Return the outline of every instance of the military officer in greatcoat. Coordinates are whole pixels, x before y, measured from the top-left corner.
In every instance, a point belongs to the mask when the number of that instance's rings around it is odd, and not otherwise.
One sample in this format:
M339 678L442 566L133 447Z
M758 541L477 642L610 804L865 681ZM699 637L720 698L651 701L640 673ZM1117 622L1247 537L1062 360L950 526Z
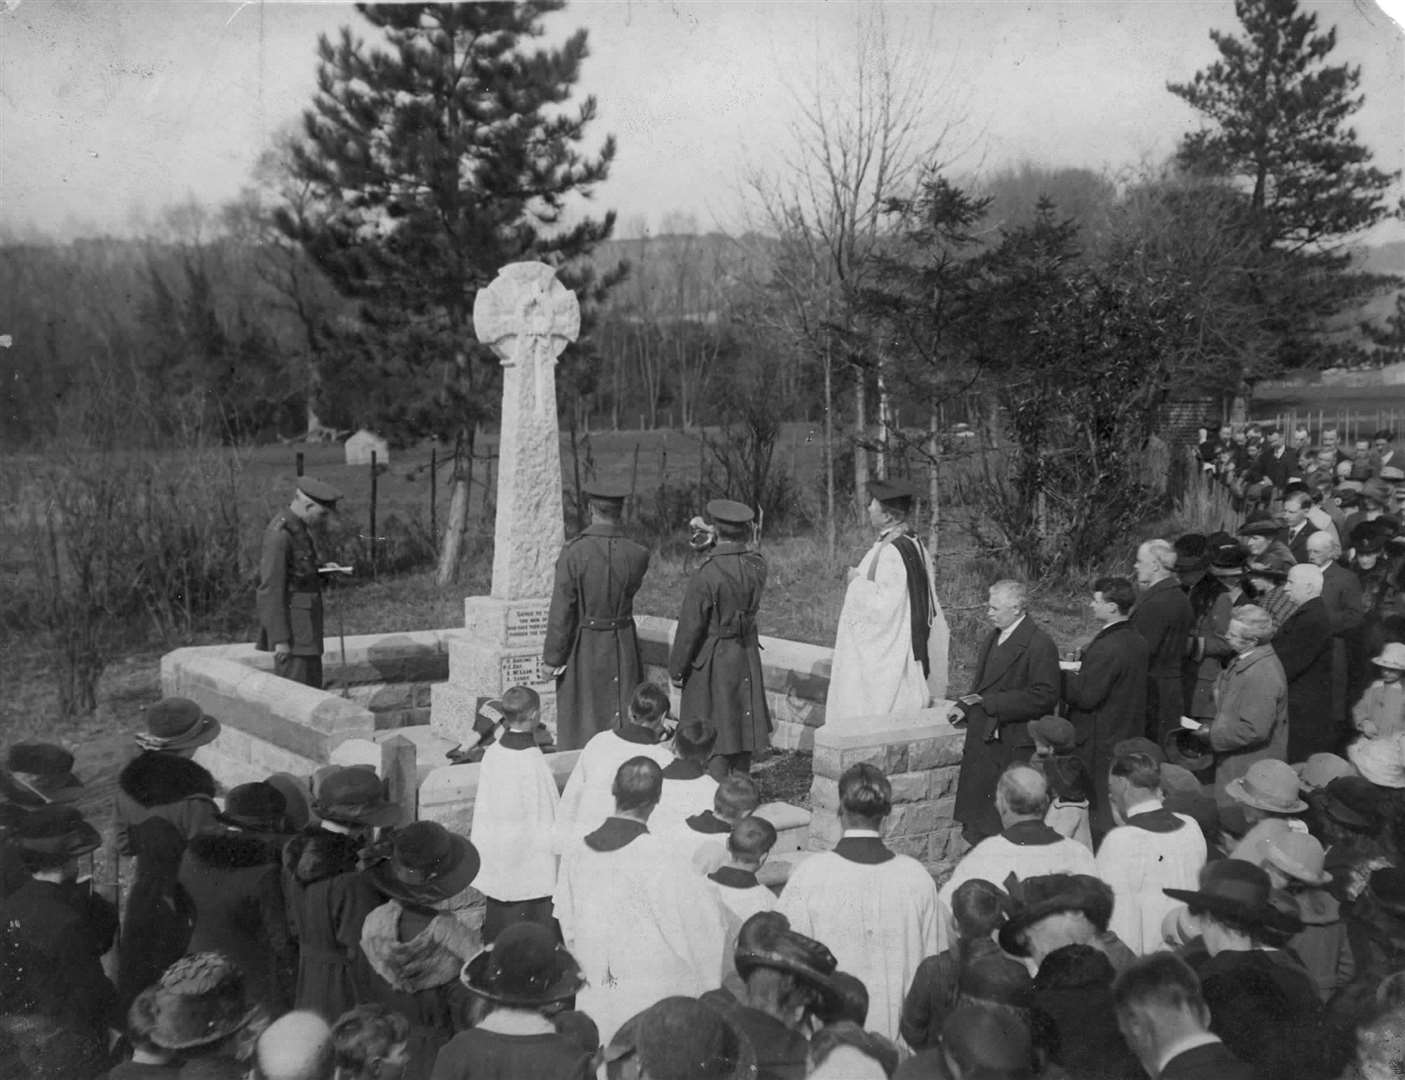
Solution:
M686 588L669 661L669 672L674 685L682 688L681 721L702 720L712 723L719 733L707 771L720 780L731 771L749 772L753 750L769 745L770 720L763 685L756 619L766 579L766 564L762 555L746 546L754 514L746 505L730 500L712 500L705 509L717 530L719 542L699 567Z
M592 523L565 545L558 558L543 655L544 665L555 673L557 688L557 746L564 750L582 748L596 734L619 727L634 690L643 677L632 604L650 562L649 550L625 537L622 521L626 490L597 480L585 488Z
M275 515L266 529L262 542L257 603L260 631L257 649L275 653L275 672L282 676L321 690L323 683L323 607L319 559L311 531L335 511L342 492L330 484L309 476L299 477L291 506Z

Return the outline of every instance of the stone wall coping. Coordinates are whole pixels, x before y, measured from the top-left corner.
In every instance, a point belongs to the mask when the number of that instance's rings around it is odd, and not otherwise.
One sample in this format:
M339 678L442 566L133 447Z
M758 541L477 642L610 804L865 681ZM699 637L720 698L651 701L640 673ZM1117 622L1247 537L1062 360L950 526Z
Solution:
M769 685L782 691L787 689L783 674L793 672L807 680L816 680L814 691L819 691L817 700L824 701L832 666L833 648L760 635L763 674L783 676L775 681L768 680ZM670 647L677 624L677 619L646 615L635 615L636 632L643 649L662 647L666 650ZM811 697L813 693L801 692L800 697Z
M346 658L348 664L369 662L375 659L422 655L431 653L447 655L446 637L463 633L462 627L346 636ZM251 642L220 645L188 646L174 650L163 655L163 668L168 661L184 665L197 658L230 660L266 671L273 671L273 653L258 650ZM324 659L340 663L340 641L334 633L324 637Z
M946 719L948 703L940 703L934 707L908 713L859 718L844 722L841 728L826 724L815 729L814 740L816 749L851 750L963 735L964 729L953 727Z

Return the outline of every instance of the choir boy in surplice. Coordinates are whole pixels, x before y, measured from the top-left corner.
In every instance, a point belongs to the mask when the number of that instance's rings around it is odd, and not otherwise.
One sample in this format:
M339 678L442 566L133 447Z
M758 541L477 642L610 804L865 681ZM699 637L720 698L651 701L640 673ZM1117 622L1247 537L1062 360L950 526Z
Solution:
M540 709L539 694L525 686L513 686L494 704L502 715L507 729L484 753L469 839L480 854L481 866L473 884L487 899L482 933L485 946L491 944L505 927L519 921L536 922L554 930L551 902L557 871L557 858L551 846L559 797L554 779L534 735Z
M938 951L937 928L938 905L936 883L918 860L890 851L880 838L882 822L891 811L891 784L872 764L858 764L845 771L839 782L840 817L845 832L835 850L814 855L797 866L781 895L778 908L795 930L829 945L841 967L861 980L870 994L866 1027L895 1041L899 1036L899 1019L904 996L922 959Z
M650 834L647 822L661 795L662 768L648 757L634 757L620 766L614 783L615 807L611 816L563 854L553 906L567 947L579 963L587 985L578 992L576 1006L597 1022L601 1044L607 1044L624 1022L662 998L675 995L696 996L716 985L723 958L725 929L716 893L658 837Z

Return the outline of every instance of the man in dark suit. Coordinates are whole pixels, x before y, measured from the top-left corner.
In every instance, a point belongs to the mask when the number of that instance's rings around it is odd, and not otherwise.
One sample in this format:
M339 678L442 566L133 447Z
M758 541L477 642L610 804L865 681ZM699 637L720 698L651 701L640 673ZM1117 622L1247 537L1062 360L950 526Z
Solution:
M1177 556L1172 545L1163 539L1144 542L1138 549L1135 568L1141 595L1130 617L1130 623L1146 640L1149 650L1145 727L1145 736L1159 743L1164 734L1178 725L1185 708L1181 671L1194 623L1194 612L1174 572Z
M1292 613L1283 623L1273 641L1274 650L1282 664L1287 683L1289 722L1287 761L1303 762L1314 753L1335 752L1343 732L1332 722L1332 634L1330 620L1322 600L1323 575L1320 569L1309 563L1291 567L1285 590L1296 606Z
M1127 578L1097 578L1089 607L1102 626L1083 651L1077 671L1070 671L1065 680L1063 697L1068 706L1068 718L1076 731L1078 752L1093 779L1092 829L1098 839L1113 826L1108 803L1108 773L1116 743L1141 734L1146 708L1147 678L1149 651L1145 639L1131 625L1128 619L1136 594Z
M1346 721L1348 677L1353 659L1351 649L1363 620L1365 608L1360 582L1355 574L1337 561L1342 553L1340 543L1328 532L1320 531L1307 539L1308 560L1323 571L1322 601L1327 612L1333 636L1332 683L1333 687L1331 713L1333 723L1341 730Z
M967 728L953 816L963 825L963 837L971 846L1003 829L994 799L996 784L1005 767L1017 759L1027 759L1034 749L1027 722L1050 712L1058 698L1060 674L1057 650L1051 638L1027 616L1027 592L1023 583L1007 579L990 586L987 615L994 627L982 646L971 691L957 700L948 714L952 724Z
M1119 975L1112 988L1118 1026L1126 1042L1152 1080L1252 1080L1255 1070L1234 1056L1209 1029L1210 1014L1194 971L1172 952L1158 952L1137 960Z
M1282 492L1291 476L1295 475L1298 467L1297 455L1289 450L1285 442L1283 434L1275 428L1270 427L1264 430L1266 445L1258 460L1259 469L1267 480L1272 483L1276 493Z
M1319 529L1307 518L1312 507L1311 496L1297 490L1284 496L1282 515L1284 526L1283 539L1296 563L1307 563L1307 539Z
M633 616L633 599L649 566L650 552L625 536L622 520L626 489L594 481L586 489L592 524L564 546L558 558L543 653L543 664L555 674L557 686L557 746L564 750L581 748L597 733L618 727L627 713L630 697L643 676Z

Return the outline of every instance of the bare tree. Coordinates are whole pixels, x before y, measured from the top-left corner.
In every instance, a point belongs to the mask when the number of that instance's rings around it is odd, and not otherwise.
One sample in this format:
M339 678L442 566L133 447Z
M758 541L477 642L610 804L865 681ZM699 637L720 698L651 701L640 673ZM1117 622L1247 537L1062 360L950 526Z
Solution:
M932 66L931 33L898 32L881 4L858 9L855 48L846 71L838 73L818 64L810 84L793 92L798 114L790 129L790 144L780 166L769 172L753 169L743 179L749 199L748 223L753 231L778 240L765 282L774 295L773 318L819 368L823 378L824 454L828 547L832 556L836 545L835 468L835 393L840 364L853 371L852 433L857 501L861 506L869 472L868 384L881 370L884 356L870 347L855 307L874 253L884 241L887 201L913 188L919 175L952 153L954 135L964 119L946 75L939 79ZM887 423L887 402L880 397L879 416Z

